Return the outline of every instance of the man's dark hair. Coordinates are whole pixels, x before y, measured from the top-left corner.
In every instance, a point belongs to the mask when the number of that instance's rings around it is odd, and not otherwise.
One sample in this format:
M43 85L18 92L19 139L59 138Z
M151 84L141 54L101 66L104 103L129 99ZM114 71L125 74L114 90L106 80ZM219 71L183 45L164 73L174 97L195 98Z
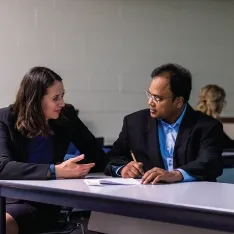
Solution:
M174 98L178 97L182 97L184 98L184 102L187 103L190 97L190 95L192 87L192 76L189 70L177 64L168 63L170 64L165 64L157 68L152 72L151 76L154 80L154 78L159 76L164 77L170 79L170 88L173 94Z

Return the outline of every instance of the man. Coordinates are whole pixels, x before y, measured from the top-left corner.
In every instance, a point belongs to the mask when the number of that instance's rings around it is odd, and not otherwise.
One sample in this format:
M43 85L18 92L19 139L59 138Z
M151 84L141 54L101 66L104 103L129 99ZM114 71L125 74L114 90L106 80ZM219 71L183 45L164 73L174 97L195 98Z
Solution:
M222 124L218 121L198 111L194 111L188 103L192 86L192 78L190 72L181 66L174 64L165 64L155 69L152 73L152 81L147 92L149 109L139 111L125 117L122 130L118 138L109 154L111 160L105 171L106 174L114 176L121 176L125 178L135 178L142 176L142 184L164 182L171 183L183 181L195 181L197 180L216 181L216 178L222 174ZM136 158L135 162L131 155Z

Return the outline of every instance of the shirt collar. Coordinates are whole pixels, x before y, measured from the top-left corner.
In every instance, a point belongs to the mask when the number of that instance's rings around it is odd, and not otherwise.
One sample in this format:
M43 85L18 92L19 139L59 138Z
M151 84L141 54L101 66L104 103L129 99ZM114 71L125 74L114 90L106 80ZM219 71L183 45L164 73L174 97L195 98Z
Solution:
M169 124L160 119L158 120L161 122L165 125L169 126L173 127L172 128L180 125L182 121L187 108L187 102L184 107L184 110L183 111L175 123L171 124Z

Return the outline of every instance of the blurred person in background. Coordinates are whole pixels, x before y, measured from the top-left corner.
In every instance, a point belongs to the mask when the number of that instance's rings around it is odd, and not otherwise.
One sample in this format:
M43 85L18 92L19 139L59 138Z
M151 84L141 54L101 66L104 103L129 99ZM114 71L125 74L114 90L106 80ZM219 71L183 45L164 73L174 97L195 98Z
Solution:
M201 90L200 96L199 97L199 101L196 107L196 110L200 111L216 119L220 120L220 116L226 104L226 93L223 88L217 85L211 84L204 86ZM230 149L230 148L234 149L234 140L232 140L224 131L223 134L223 148L226 149Z

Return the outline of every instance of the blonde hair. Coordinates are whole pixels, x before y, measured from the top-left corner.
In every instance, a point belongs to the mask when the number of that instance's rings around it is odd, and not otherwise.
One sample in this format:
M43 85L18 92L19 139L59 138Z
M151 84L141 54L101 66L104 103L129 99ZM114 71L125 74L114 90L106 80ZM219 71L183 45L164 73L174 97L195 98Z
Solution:
M223 88L222 88L217 85L210 84L205 86L201 89L200 99L199 102L196 107L196 110L200 111L217 119L219 118L221 113L223 109L226 104L226 99L225 101L226 95L226 94Z

